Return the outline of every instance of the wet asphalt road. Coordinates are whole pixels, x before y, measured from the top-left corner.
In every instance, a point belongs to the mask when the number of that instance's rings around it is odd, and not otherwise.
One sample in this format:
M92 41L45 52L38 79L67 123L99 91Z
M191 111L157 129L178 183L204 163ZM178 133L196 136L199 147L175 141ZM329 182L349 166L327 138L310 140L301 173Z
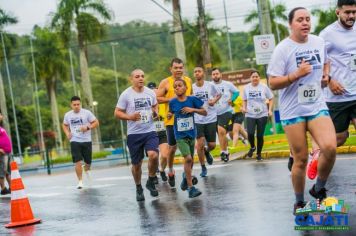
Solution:
M288 160L284 159L267 160L262 163L257 163L253 160L245 160L233 161L226 164L218 162L209 167L208 177L199 179L198 188L204 193L196 199L189 199L186 192L182 192L179 188L171 189L168 184L161 181L158 186L160 196L156 198L151 197L145 188L146 201L138 204L135 199L135 187L131 176L129 167L125 166L101 169L93 169L92 174L93 179L91 185L81 190L74 189L77 183L74 172L70 171L56 173L51 176L39 175L25 176L23 179L35 216L42 219L42 224L14 229L7 229L2 226L10 221L10 198L0 197L0 235L270 235L356 235L356 173L355 169L356 155L340 155L337 161L327 186L329 190L328 195L344 199L350 206L349 220L352 230L345 232L331 232L321 231L303 232L294 230L295 225L292 210L294 199L289 172L286 166ZM177 187L181 180L182 166L177 166ZM307 181L306 200L311 200L307 190L313 185L312 181ZM201 168L196 164L194 173L198 176ZM145 167L143 185L146 181L147 172Z

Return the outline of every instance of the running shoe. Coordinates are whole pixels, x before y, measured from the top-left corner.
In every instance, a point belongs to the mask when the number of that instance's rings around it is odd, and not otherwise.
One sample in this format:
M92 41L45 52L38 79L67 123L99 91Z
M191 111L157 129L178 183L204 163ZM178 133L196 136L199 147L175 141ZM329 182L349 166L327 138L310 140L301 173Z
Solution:
M310 195L314 197L315 199L319 199L320 201L320 202L327 197L327 193L326 195L327 190L324 188L323 188L319 191L317 192L315 189L315 183L312 188L309 191Z
M82 165L82 169L85 174L86 178L90 184L92 182L92 178L91 173L89 168L89 170L85 170L85 165Z
M221 153L220 157L221 155L221 160L225 162L228 162L229 160L229 154L225 153Z
M251 147L247 154L248 157L251 158L253 154L256 149L256 147L252 148Z
M155 187L154 181L151 181L149 178L146 183L146 187L150 192L151 196L155 197L158 196L158 192Z
M311 154L311 159L308 165L307 170L307 175L309 179L313 180L317 176L318 158L320 153L320 149L316 149L318 150L314 150Z
M194 187L193 185L189 190L188 192L189 194L189 198L193 198L198 196L202 194L202 193L199 189Z
M196 176L192 175L192 184L195 185L198 183L198 180Z
M290 154L288 162L288 167L289 171L291 171L294 161L293 156Z
M256 158L256 161L261 162L259 161L263 161L263 159L261 155L262 154L258 154Z
M206 177L207 175L207 169L205 165L203 167L202 165L202 170L200 174L201 177Z
M180 187L182 190L183 191L187 190L188 188L188 183L187 182L185 173L183 171L182 176L182 181L180 185Z
M293 214L296 215L298 209L301 209L305 207L306 203L302 201L300 201L294 204Z
M175 173L174 172L172 173L168 173L168 182L171 187L175 187Z
M6 188L2 189L0 194L2 195L6 195L11 193L10 189L8 189L5 187Z
M83 187L83 182L81 180L78 182L77 189L82 189Z
M159 183L158 178L159 177L155 176L153 182L155 183L153 184L158 184Z
M165 171L162 171L161 173L160 171L160 175L163 182L166 182L168 179L166 174Z
M213 163L213 158L211 154L207 149L208 148L204 148L204 151L207 163L210 165L214 164Z
M136 191L136 200L139 201L144 201L145 199L142 187L141 188L137 188Z

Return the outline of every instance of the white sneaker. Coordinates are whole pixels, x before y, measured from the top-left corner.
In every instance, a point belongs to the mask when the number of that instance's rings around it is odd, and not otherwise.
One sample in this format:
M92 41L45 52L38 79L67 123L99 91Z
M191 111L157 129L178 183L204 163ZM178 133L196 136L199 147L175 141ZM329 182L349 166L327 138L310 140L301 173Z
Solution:
M85 173L87 180L89 183L90 185L92 181L91 173L90 170L85 170L85 165L82 165L83 171Z
M77 187L77 189L82 189L83 188L83 184L82 181L79 181Z

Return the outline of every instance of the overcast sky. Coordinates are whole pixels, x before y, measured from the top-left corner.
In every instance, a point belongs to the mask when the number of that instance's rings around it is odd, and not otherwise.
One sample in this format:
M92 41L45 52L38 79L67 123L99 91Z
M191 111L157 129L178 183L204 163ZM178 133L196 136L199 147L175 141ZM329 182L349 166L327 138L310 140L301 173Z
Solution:
M35 24L42 26L46 25L50 20L49 13L55 11L58 0L0 0L0 7L7 12L12 14L18 18L19 23L13 26L7 26L5 30L11 32L22 34L29 34ZM137 19L144 20L150 22L162 22L171 20L171 16L160 8L151 0L103 0L113 10L115 17L113 21L122 24ZM256 9L256 0L225 0L227 9L228 25L232 31L248 31L252 26L244 24L243 21L246 16L252 9ZM309 9L320 8L324 9L335 5L336 0L271 0L272 3L284 3L287 7L288 11L297 6L302 6ZM214 17L213 25L220 26L225 26L223 0L205 0L205 5L206 11ZM181 0L183 18L194 19L197 15L197 9L196 0ZM171 12L171 5L165 4L163 0L154 0Z

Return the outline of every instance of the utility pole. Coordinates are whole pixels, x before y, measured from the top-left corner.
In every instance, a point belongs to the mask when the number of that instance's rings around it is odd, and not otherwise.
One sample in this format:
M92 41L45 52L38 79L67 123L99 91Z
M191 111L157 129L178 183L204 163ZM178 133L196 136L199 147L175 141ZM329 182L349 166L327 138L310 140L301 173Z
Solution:
M4 39L3 32L0 32L3 49L3 51L5 62L6 69L9 87L10 93L11 102L13 114L15 129L17 144L19 155L22 159L22 153L20 139L18 127L17 117L16 112L14 100L14 97L12 87L12 83L10 75L9 67L8 63L7 56Z
M268 34L272 34L271 19L269 9L269 4L268 0L256 0L258 9L259 21L260 33L261 35ZM274 110L279 110L278 99L278 92L274 92ZM273 113L272 123L273 131L274 134L276 134L275 118ZM265 75L268 82L267 69L266 64L265 66L264 64Z
M7 110L6 97L5 93L5 89L1 72L0 73L0 107L1 113L3 117L3 124L6 131L7 132L10 139L11 141L11 132L9 120Z
M183 31L183 27L182 23L181 14L180 0L172 0L173 14L173 30L175 42L176 53L177 57L181 59L185 64L186 62L186 57L184 40Z
M229 55L230 65L230 70L233 71L234 69L232 55L231 42L230 37L228 24L227 15L225 0L223 0L224 11L225 19L226 34L227 38L228 46Z
M200 38L202 49L202 55L206 78L208 78L211 73L211 66L212 68L210 51L208 36L208 33L205 20L205 15L203 3L203 0L197 0L198 9L199 17L199 28Z

